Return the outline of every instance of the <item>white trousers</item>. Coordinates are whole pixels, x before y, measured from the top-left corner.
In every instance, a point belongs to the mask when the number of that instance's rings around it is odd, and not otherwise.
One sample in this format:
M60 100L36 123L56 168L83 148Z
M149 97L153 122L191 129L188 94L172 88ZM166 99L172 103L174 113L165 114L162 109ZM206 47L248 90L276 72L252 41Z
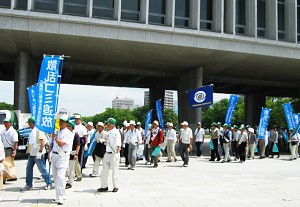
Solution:
M102 159L102 158L95 155L95 159L93 167L93 174L98 174L99 170L100 163Z
M256 144L251 144L249 145L250 153L250 159L253 159L254 157L254 151L256 147Z
M230 159L229 148L229 143L223 143L223 146L225 154L224 161L226 162Z
M176 158L175 147L174 142L175 144L175 140L167 140L167 150L168 160L171 161L171 155L175 160Z
M74 180L75 176L75 164L76 160L69 160L69 166L67 174L68 179L68 183L71 185L73 185Z
M51 158L51 162L53 175L55 187L56 195L57 200L62 203L64 202L65 194L66 179L65 174L66 176L66 171L68 167L69 156L62 156L53 153Z
M296 147L297 149L298 145L292 145L291 143L289 144L291 155L291 159L293 159L297 158L296 153Z
M103 165L101 173L101 188L107 188L108 186L108 178L109 170L111 167L112 173L112 178L113 186L114 188L118 188L119 167L120 155L119 153L118 153L105 153L103 160Z

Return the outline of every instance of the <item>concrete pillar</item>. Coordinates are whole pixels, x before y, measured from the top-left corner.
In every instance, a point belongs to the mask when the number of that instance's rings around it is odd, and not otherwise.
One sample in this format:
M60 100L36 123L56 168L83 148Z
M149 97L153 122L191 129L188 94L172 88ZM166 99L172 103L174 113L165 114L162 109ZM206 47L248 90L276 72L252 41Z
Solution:
M193 0L195 1L190 1L190 27L193 29L199 30L200 28L200 0Z
M89 18L90 16L90 19L93 15L93 0L88 0L87 3L88 3L87 8L87 12Z
M35 64L33 59L28 53L24 52L20 52L16 59L14 73L14 109L19 110L21 110L21 112L25 112L30 113L29 104L27 93L27 87L37 82L37 75L38 77L37 68L39 68Z
M198 88L202 86L203 74L203 67L199 67L197 68L189 71L183 74L180 81L178 91L178 113L179 117L178 118L180 123L183 121L188 121L189 123L190 128L195 129L196 127L196 123L200 121L201 123L202 119L202 108L191 108L190 105L188 95L188 91L194 89Z
M58 4L59 8L58 10L60 15L61 14L63 13L64 1L65 0L59 0L58 2L59 6Z
M297 20L296 22L297 16L297 1L285 1L285 37L286 41L290 42L297 43ZM298 15L300 15L299 13Z
M140 21L143 23L148 24L149 8L149 0L143 0L145 1L141 1L140 16Z
M234 34L235 22L235 0L225 0L224 7L224 32L230 34Z
M277 0L266 0L266 38L274 40L277 40L278 27L277 20Z
M156 110L156 101L160 99L161 99L162 106L163 108L164 102L165 91L164 87L161 86L161 84L156 84L156 85L150 88L149 91L149 97L150 109L153 109L152 114L152 121L154 120L158 120ZM164 122L166 122L165 119Z
M257 37L257 1L253 0L246 0L245 17L246 23L245 28L245 32L246 36L255 37Z
M175 25L175 0L166 0L166 25L169 26L174 27Z
M30 11L32 10L32 4L33 0L28 0L27 5L27 10Z
M218 32L223 33L224 15L224 1L217 0L213 0L213 21L212 28L214 32Z
M246 95L245 98L245 111L244 109L245 124L249 124L250 126L259 125L260 116L262 107L266 106L265 105L266 100L266 96L259 94L259 92L255 93L257 94L251 95Z

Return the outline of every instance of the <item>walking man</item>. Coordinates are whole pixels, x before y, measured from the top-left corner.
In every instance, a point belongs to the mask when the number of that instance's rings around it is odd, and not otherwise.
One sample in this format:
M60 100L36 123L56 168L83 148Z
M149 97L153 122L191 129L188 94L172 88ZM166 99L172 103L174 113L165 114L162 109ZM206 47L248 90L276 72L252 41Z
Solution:
M126 133L124 142L129 144L128 157L129 162L129 166L128 169L130 170L134 170L136 164L137 146L142 144L142 139L141 134L139 130L135 129L135 121L131 120L129 124L130 126L130 128Z
M213 123L212 126L211 138L213 143L214 148L211 153L211 159L208 161L215 161L216 156L217 157L217 161L220 161L221 160L218 149L218 142L220 135L220 131L217 127L217 124L215 123Z
M107 122L107 126L106 128L108 133L107 136L106 152L103 159L103 166L101 174L101 188L98 189L98 192L104 192L108 191L108 179L109 169L111 168L112 172L113 190L112 192L116 192L118 191L118 187L119 165L120 158L121 140L121 136L119 130L116 129L115 126L117 122L115 118L109 118Z
M35 164L36 164L40 173L41 173L46 185L44 189L46 190L51 189L52 183L48 172L46 168L46 165L44 157L45 151L45 143L46 137L45 133L39 130L35 127L35 120L33 117L29 117L27 122L29 126L30 130L30 133L28 139L28 151L29 153L28 160L26 168L26 185L22 188L20 189L23 191L27 190L31 190L33 186L33 168Z
M180 149L180 153L183 163L184 161L183 165L184 167L188 167L189 161L189 152L191 151L192 147L193 139L193 135L192 131L188 126L188 122L185 121L181 123L182 127L181 131L180 132L179 139Z
M243 126L240 128L241 132L239 135L238 140L238 145L239 151L240 163L244 163L246 159L246 148L248 145L248 136L246 132L245 131L245 127Z
M173 157L175 162L177 161L175 150L176 131L173 128L173 123L168 123L168 131L166 132L167 148L167 153L168 157L167 162L171 162L171 156Z
M74 136L71 131L67 128L68 120L68 116L66 115L61 115L59 124L60 126L60 131L59 129L57 136L54 132L52 135L53 143L53 147L49 147L52 148L52 152L51 163L54 181L56 193L56 197L58 201L57 205L63 205L65 197L66 176L65 178L67 168L69 163L69 157L71 150L72 152L72 147Z
M222 163L226 162L230 162L231 161L230 157L229 150L231 144L232 138L232 134L230 130L228 129L229 125L228 124L224 124L223 127L222 141L225 154L224 159L222 162Z
M197 149L197 157L200 158L202 154L201 148L201 144L205 143L204 142L204 140L205 132L203 128L201 128L201 124L199 121L197 124L197 127L194 133L196 147Z

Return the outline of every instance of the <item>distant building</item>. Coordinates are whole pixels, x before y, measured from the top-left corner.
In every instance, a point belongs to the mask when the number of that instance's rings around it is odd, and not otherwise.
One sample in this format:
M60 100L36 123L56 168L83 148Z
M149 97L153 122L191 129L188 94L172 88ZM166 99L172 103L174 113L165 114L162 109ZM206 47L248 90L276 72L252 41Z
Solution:
M126 109L133 110L135 107L134 103L134 99L129 99L127 98L123 99L116 97L116 98L112 100L112 108L115 109Z
M174 97L174 92L172 91L167 90L165 91L164 104L164 109L174 109L174 100L173 95ZM149 91L145 91L144 94L144 105L148 105L150 104L149 99Z

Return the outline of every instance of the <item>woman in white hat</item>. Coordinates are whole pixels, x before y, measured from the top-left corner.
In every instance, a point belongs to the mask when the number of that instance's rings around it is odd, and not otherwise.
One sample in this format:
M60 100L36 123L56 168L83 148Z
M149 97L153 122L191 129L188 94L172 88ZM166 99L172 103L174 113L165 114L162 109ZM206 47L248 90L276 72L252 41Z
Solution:
M177 161L175 150L175 145L174 145L176 138L176 132L173 128L173 123L168 123L168 129L166 133L167 147L167 153L168 157L167 162L171 162L171 156L173 157L175 162Z

